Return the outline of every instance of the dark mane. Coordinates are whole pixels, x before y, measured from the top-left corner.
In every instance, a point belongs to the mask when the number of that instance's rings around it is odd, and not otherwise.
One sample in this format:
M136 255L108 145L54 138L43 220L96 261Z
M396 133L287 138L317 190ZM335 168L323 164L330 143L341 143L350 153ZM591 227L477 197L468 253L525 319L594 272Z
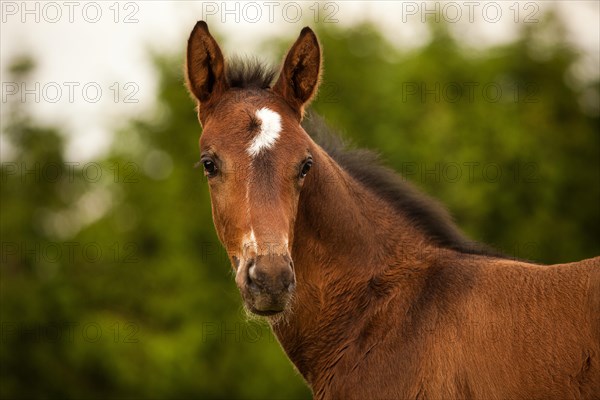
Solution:
M270 88L278 71L277 67L268 65L255 58L248 58L233 57L226 65L226 78L231 88L244 88L265 89Z
M308 111L302 124L307 133L345 170L362 184L392 205L397 211L408 217L411 221L440 247L451 249L464 253L475 254L506 258L506 256L486 246L470 240L464 235L454 223L450 215L442 205L435 200L424 194L394 171L381 163L377 154L369 150L363 149L350 149L338 135L334 133L316 113Z

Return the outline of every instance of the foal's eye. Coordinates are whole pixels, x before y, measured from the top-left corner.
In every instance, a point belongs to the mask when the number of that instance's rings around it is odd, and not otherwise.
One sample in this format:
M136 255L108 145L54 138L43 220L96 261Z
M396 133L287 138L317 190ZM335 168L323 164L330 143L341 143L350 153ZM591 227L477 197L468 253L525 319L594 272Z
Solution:
M212 160L203 160L202 163L204 167L205 173L206 176L210 177L215 175L217 171L217 168L215 164Z
M300 178L304 178L307 174L312 166L312 160L308 159L303 165L300 172Z

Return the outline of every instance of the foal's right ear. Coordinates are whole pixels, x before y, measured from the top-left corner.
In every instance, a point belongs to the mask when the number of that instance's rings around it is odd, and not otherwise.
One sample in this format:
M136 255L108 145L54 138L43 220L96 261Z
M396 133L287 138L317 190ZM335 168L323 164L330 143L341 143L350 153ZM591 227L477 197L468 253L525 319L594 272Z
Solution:
M209 32L206 22L202 21L198 21L192 31L188 41L186 67L186 82L189 90L199 102L201 106L213 100L223 93L227 88L227 83L224 71L224 59L221 51L217 43Z

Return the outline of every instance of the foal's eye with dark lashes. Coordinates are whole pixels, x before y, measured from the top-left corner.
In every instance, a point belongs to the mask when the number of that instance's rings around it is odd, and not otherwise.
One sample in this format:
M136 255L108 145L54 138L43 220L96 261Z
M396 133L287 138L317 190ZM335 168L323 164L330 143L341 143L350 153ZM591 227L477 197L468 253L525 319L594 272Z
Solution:
M211 177L215 175L217 171L217 169L216 165L213 160L207 159L203 160L200 160L204 168L204 172L206 176Z
M312 166L312 159L307 159L302 166L300 173L300 178L304 178L307 174Z

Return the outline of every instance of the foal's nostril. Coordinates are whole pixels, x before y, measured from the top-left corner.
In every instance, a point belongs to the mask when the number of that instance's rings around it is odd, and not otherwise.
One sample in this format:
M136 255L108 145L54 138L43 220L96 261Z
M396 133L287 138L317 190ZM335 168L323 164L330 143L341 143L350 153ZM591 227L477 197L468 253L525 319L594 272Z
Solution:
M293 270L293 263L291 262L290 261L289 268L287 271L283 273L281 278L283 287L286 290L291 290L294 288L295 284L295 276Z
M293 279L289 280L288 281L287 279L283 281L283 286L285 290L289 290L293 289L295 283Z

